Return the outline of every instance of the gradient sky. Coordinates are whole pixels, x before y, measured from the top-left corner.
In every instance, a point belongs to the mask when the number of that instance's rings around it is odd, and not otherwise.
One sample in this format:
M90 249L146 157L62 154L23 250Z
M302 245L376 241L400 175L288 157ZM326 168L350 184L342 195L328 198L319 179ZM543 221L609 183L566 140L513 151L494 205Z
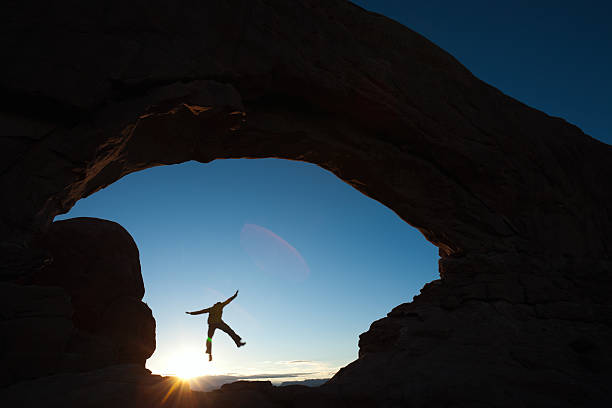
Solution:
M262 160L219 160L208 164L188 163L151 169L128 176L79 203L67 214L56 219L84 216L100 217L118 222L132 234L139 248L146 293L144 300L150 305L157 321L157 351L146 365L156 373L175 373L182 364L202 367L200 373L247 375L296 374L295 378L327 377L357 357L358 335L398 304L410 301L425 283L437 278L437 249L387 208L364 196L319 167L305 163L270 159ZM450 52L478 77L527 104L575 124L594 137L611 144L612 90L612 29L608 22L612 7L604 2L532 2L448 1L363 1L354 3L396 19ZM183 312L207 307L230 296L238 288L239 297L225 309L224 318L247 342L247 347L237 350L228 336L219 331L214 338L212 365L203 358L207 316L188 316Z

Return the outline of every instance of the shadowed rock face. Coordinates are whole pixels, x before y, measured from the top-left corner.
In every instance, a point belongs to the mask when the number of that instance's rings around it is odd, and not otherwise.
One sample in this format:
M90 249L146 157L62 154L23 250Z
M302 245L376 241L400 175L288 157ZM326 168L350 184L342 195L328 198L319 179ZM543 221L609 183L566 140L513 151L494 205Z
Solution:
M75 218L69 220L54 222L49 229L31 242L34 247L47 252L50 261L47 267L23 277L17 282L25 286L8 285L0 288L7 304L4 310L12 311L5 320L10 341L4 348L9 357L4 361L5 373L13 378L8 383L54 373L84 371L116 364L135 363L143 365L155 349L155 321L148 306L141 301L144 291L137 247L128 232L117 223L93 218Z
M0 284L0 330L2 345L0 352L0 358L3 368L0 375L0 388L10 384L56 373L61 365L62 355L70 340L73 330L71 318L72 311L68 294L62 289L57 287L23 286L4 282Z
M123 297L131 297L140 301L144 295L144 285L141 274L138 249L129 233L117 223L93 218L76 218L53 223L49 229L32 243L33 246L46 249L53 259L49 266L30 276L30 282L39 285L64 287L70 295L74 311L73 320L77 328L92 332L96 332L109 306Z
M144 286L141 273L138 250L130 234L116 222L84 217L54 222L47 231L33 242L34 246L48 250L53 259L49 266L28 277L30 283L48 286L60 286L70 294L73 311L72 320L78 335L91 334L107 343L103 350L96 350L95 345L81 359L99 361L93 366L101 366L123 363L144 363L155 351L155 321L148 306L141 301L144 295ZM107 348L111 350L110 356L102 357ZM82 346L82 339L76 339L77 346Z
M45 272L49 260L44 248L33 249L32 238L48 230L54 216L67 211L77 201L129 173L157 165L240 157L275 157L313 162L390 208L440 248L440 279L425 286L413 302L398 306L360 337L360 357L325 386L336 395L373 397L389 405L437 406L451 403L463 406L585 405L610 397L612 319L611 232L611 148L583 134L578 128L519 103L474 77L450 55L402 25L343 1L214 0L194 3L108 1L100 4L21 2L0 18L6 34L0 38L7 62L0 66L0 86L4 90L0 185L7 195L0 218L3 280L19 281Z

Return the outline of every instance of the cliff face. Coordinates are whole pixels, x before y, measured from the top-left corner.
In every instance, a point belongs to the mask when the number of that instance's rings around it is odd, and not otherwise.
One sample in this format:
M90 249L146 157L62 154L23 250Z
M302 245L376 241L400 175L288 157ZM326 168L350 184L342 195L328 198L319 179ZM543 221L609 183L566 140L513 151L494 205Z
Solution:
M343 1L224 0L193 3L109 1L97 4L22 2L0 18L6 34L0 40L8 61L0 67L0 86L5 95L0 122L2 137L0 186L7 193L0 216L1 275L9 293L26 303L64 293L15 285L51 270L46 248L34 244L36 237L48 233L53 216L67 211L75 202L131 172L153 166L195 160L206 162L219 158L274 157L307 161L324 167L365 194L385 204L440 248L440 280L428 284L412 303L399 306L360 337L360 359L340 372L328 386L339 393L385 395L389 404L410 402L419 407L451 400L495 405L578 404L610 396L605 381L611 377L612 304L608 294L612 288L610 251L612 228L611 203L612 148L583 134L578 128L525 106L475 78L451 56L404 26ZM69 336L57 326L39 321L63 343ZM47 318L70 320L65 310ZM483 389L480 401L471 395Z

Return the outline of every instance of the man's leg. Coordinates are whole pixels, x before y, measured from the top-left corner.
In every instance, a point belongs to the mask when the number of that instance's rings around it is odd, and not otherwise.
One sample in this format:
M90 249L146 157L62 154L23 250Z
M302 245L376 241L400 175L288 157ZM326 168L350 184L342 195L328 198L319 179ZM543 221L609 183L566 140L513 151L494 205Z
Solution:
M224 322L222 320L219 324L218 322L217 328L225 332L233 339L237 346L238 347L240 347L245 344L245 343L241 341L241 337L235 333L233 329L228 325Z
M209 354L209 361L213 360L212 359L212 338L214 334L216 327L217 326L209 324L206 342L206 353Z

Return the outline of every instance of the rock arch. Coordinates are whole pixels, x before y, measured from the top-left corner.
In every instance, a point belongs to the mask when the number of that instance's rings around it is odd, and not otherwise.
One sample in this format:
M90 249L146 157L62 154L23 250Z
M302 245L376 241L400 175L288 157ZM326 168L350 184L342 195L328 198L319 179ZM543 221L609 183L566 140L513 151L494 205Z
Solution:
M14 281L45 264L45 257L30 247L33 237L45 231L55 215L67 211L75 202L131 172L153 166L195 160L206 162L217 158L274 157L312 162L329 170L365 194L388 206L440 248L440 280L427 285L413 303L399 306L360 338L360 359L340 372L331 385L353 394L369 387L387 392L397 374L417 362L394 398L419 405L434 401L437 389L450 378L439 373L452 366L452 401L470 400L469 393L487 384L482 400L504 406L500 396L509 389L517 392L519 402L534 398L533 388L541 389L542 401L604 398L601 377L610 374L610 274L611 210L611 147L586 136L576 127L528 107L479 80L447 53L401 24L343 1L224 0L184 4L168 2L107 2L82 8L67 1L53 6L24 1L2 17L3 28L15 35L3 37L3 49L9 50L8 63L1 66L1 86L6 96L2 115L3 143L0 185L7 194L0 219L4 279ZM387 374L366 381L378 369ZM419 373L440 369L424 379Z

